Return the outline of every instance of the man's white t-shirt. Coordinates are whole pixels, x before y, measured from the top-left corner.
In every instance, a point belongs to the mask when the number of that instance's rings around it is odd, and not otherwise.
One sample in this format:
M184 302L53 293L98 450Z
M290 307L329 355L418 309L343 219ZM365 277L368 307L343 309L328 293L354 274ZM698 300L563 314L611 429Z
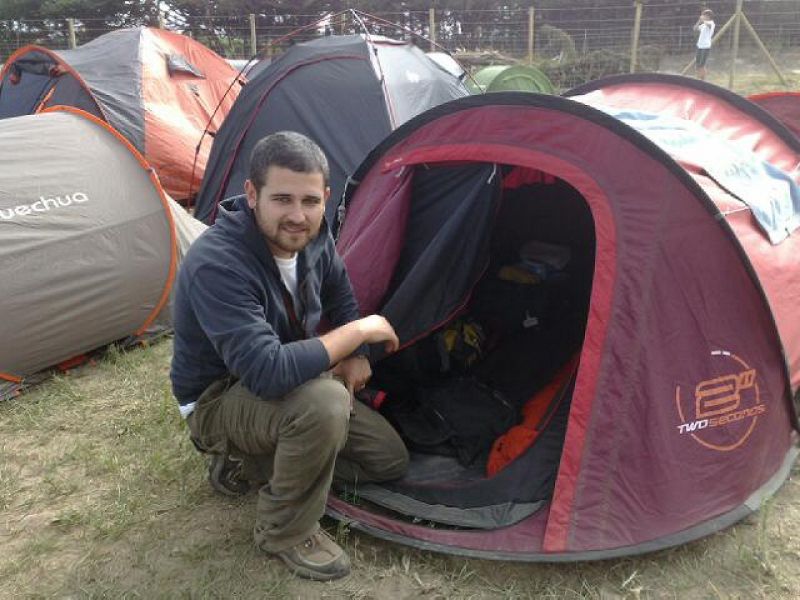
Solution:
M697 43L697 48L702 49L707 49L711 48L713 35L715 28L715 23L712 21L705 21L699 25L699 35Z
M289 259L274 257L282 278L284 284L291 295L296 315L300 318L300 312L302 309L302 305L299 301L298 293L297 272L297 252Z

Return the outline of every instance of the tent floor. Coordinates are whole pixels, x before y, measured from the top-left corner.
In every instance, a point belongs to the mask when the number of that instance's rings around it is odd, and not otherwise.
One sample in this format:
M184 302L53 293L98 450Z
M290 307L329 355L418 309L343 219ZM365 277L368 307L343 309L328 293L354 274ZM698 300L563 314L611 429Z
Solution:
M461 529L493 529L510 526L523 520L538 512L549 502L563 442L570 402L561 402L550 425L524 454L493 478L486 478L483 461L477 461L467 468L452 457L411 452L408 472L402 479L381 484L336 484L335 488L341 499L358 506L369 504L368 510L414 523L425 522L431 526ZM571 384L565 392L571 397Z
M462 466L455 457L442 456L412 452L410 455L409 468L404 480L408 482L419 483L437 483L446 482L453 485L466 484L487 478L481 464L474 464L468 467Z
M334 483L334 489L340 499L375 513L399 520L441 529L493 529L513 524L531 516L547 505L549 498L528 502L503 502L493 505L464 508L429 503L416 499L406 492L378 484L350 484ZM455 458L416 453L412 453L408 472L402 480L403 486L412 489L416 486L441 486L466 489L472 484L488 481L480 468L462 466Z

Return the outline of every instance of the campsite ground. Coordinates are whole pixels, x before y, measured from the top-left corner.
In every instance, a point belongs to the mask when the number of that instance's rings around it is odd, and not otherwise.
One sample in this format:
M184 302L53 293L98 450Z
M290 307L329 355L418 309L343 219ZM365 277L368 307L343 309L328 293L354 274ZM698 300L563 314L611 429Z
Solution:
M295 580L278 562L258 554L250 541L255 496L233 501L214 494L206 484L203 460L191 447L169 391L168 372L171 341L164 342L123 354L112 349L102 360L56 377L0 407L0 597L251 598L575 598L612 599L799 598L800 586L800 466L778 493L757 514L722 532L684 546L639 557L591 563L546 565L501 563L446 557L389 544L325 523L347 548L354 560L353 574L345 580L324 584ZM767 72L747 73L737 90L740 94L779 88ZM721 67L710 79L717 84L728 81ZM800 72L790 73L797 88Z
M742 52L736 62L733 91L744 96L752 94L773 91L797 91L800 87L800 48L789 48L775 53L773 57L788 85L783 86L764 56L752 47ZM719 48L712 51L708 66L708 82L728 88L731 64L729 49ZM680 73L686 65L692 61L693 55L680 55L666 56L660 61L661 71L667 73ZM694 76L694 68L688 71L687 76Z
M670 598L800 598L800 484L800 468L761 511L728 530L682 547L634 558L579 564L514 564L440 556L390 544L326 523L354 558L353 574L345 580L324 584L295 580L279 562L259 554L250 541L255 496L233 501L213 493L205 480L204 459L191 448L169 390L168 367L172 344L169 340L124 354L113 350L99 361L50 380L14 400L0 404L0 597L139 598L389 598L575 598L608 599Z

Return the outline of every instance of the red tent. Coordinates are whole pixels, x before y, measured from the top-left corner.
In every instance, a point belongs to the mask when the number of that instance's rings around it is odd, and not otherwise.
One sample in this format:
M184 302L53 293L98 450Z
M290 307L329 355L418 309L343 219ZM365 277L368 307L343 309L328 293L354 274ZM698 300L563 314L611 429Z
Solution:
M633 110L678 116L712 132L717 144L743 146L789 189L797 185L800 144L747 102L712 86L680 78L622 78L576 91L582 102L551 96L509 93L464 98L430 110L403 126L372 152L353 177L345 196L339 244L363 312L382 312L396 327L405 353L475 311L482 289L507 290L490 299L501 318L518 310L515 284L493 280L520 246L560 244L571 260L548 289L567 309L524 312L529 345L495 364L515 371L523 382L563 364L576 351L580 361L541 435L506 467L490 478L481 466L413 450L409 475L397 482L361 485L328 501L330 514L376 536L421 548L487 558L541 561L604 558L654 550L705 536L748 515L784 481L798 453L797 415L793 400L800 385L800 327L795 308L800 292L800 229L770 236L753 215L761 205L758 194L742 199L723 187L700 165L677 161L647 137L607 112ZM406 362L389 357L373 365L377 382L391 382L390 374L416 377ZM469 415L471 398L463 397L461 407ZM391 392L381 411L393 403Z
M757 94L747 97L750 101L758 105L767 111L780 121L797 136L800 137L800 92L771 92L767 93Z

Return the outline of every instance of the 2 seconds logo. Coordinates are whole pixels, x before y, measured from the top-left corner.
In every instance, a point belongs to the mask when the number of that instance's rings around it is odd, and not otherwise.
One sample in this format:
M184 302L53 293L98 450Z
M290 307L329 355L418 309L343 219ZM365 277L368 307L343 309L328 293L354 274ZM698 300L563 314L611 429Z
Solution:
M719 451L731 451L741 446L750 437L760 418L768 409L762 401L758 383L758 372L739 357L728 351L716 350L711 353L712 372L708 378L697 383L693 390L676 386L675 399L680 422L676 427L679 435L688 435L704 447Z

